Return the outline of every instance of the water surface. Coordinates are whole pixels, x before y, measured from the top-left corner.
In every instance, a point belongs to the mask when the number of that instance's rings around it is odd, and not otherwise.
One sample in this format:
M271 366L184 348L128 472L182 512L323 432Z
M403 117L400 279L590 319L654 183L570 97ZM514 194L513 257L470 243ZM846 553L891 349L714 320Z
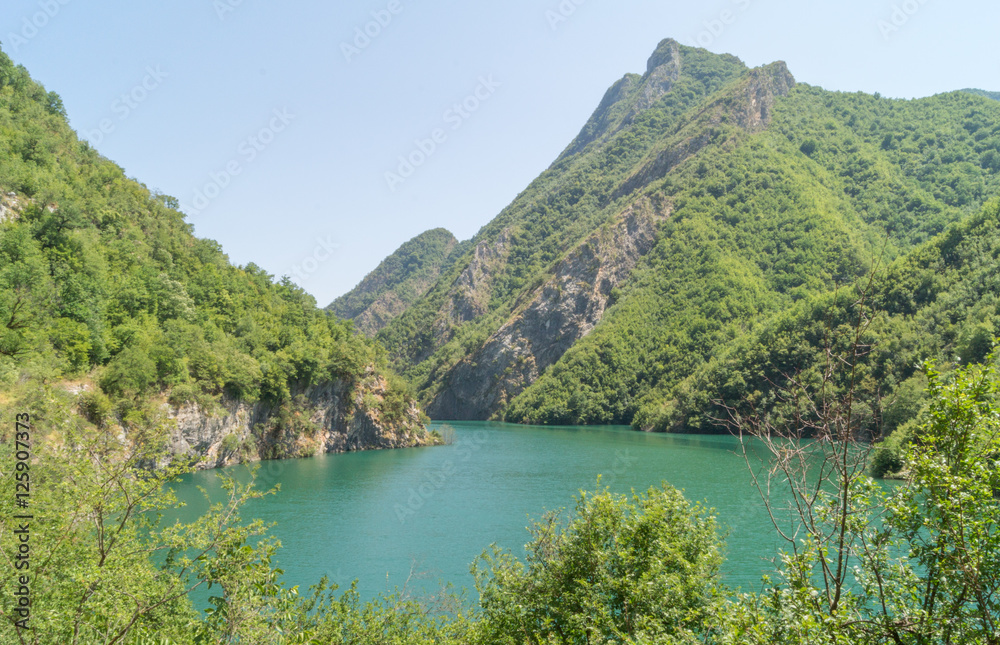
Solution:
M271 532L283 545L276 558L288 584L306 588L324 575L344 587L357 578L362 596L370 597L404 583L431 592L444 580L472 590L469 563L493 542L522 555L530 518L540 518L545 511L572 507L579 489L594 490L598 480L615 492L643 491L664 481L683 490L687 498L713 507L727 536L726 583L748 590L759 587L760 576L773 570L771 561L780 545L748 472L736 438L725 436L639 434L627 428L562 427L529 427L490 423L456 422L431 425L454 439L453 445L419 449L352 453L264 463L258 475L261 485L281 484L280 494L251 502L243 515L277 523ZM197 485L219 493L214 471L190 474L174 488L189 505L177 514L187 520L206 509Z

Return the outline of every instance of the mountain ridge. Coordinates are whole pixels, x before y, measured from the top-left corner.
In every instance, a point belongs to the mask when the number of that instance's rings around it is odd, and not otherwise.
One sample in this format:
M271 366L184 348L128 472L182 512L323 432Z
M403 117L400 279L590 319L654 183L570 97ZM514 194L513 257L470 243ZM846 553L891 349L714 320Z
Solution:
M0 398L40 420L68 418L67 434L88 426L121 441L161 441L167 458L204 459L203 466L307 455L318 452L434 444L406 383L391 373L381 347L354 333L350 325L317 308L314 299L287 279L277 280L254 264L234 266L215 241L195 237L176 199L148 189L100 154L71 129L59 95L46 90L0 50L0 274Z
M493 418L530 423L645 423L660 396L764 315L862 274L867 260L883 245L893 257L943 231L996 190L1000 140L990 122L1000 116L992 102L959 92L909 102L828 91L797 82L782 61L750 70L737 58L687 47L667 38L654 52L643 75L628 74L611 87L578 135L548 169L472 239L469 250L424 295L377 335L434 417ZM556 304L568 285L562 270L588 241L642 201L669 206L669 215L658 222L652 246L639 254L625 276L597 299L583 297L567 328L567 302ZM546 292L551 306L529 331L525 316ZM668 277L692 272L692 282L704 285L698 293ZM711 303L702 299L722 283L730 285ZM673 301L673 320L659 310ZM546 341L550 329L562 330Z
M326 309L341 318L352 320L361 332L372 338L392 320L429 289L454 257L454 250L464 248L450 232L442 228L437 228L425 232L406 242L388 256L352 290L333 301Z

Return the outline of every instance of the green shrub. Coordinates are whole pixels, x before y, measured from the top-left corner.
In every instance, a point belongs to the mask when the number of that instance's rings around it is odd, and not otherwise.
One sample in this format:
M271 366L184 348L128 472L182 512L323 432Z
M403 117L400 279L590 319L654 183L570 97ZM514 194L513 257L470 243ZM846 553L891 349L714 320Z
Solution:
M114 406L110 399L103 392L97 391L86 391L80 394L78 407L80 414L90 422L100 428L105 428L109 422L113 418Z

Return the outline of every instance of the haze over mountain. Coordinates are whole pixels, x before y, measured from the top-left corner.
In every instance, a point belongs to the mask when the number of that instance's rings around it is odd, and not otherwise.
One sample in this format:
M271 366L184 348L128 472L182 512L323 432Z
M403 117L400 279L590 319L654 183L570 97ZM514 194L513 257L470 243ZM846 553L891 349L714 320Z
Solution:
M378 334L396 366L416 388L429 414L438 419L503 419L529 423L576 424L626 423L647 429L673 427L664 406L679 385L775 316L865 275L874 257L896 258L979 209L1000 183L1000 105L978 92L954 92L911 101L833 92L798 82L781 62L749 70L738 58L683 46L668 38L654 51L643 74L628 74L611 87L589 121L556 161L473 239L469 248L426 292ZM733 387L731 396L748 394L744 387Z
M993 92L980 89L964 89L962 91L982 96L989 98L993 100L1000 100L1000 92Z

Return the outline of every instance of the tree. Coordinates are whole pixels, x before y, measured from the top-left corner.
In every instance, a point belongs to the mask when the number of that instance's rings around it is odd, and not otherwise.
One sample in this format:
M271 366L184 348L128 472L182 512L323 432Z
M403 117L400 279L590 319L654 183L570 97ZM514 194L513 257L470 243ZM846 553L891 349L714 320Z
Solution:
M9 602L0 609L0 641L7 643L67 645L130 643L145 635L187 643L198 628L212 636L205 642L226 642L222 637L236 632L253 643L252 632L261 626L245 617L270 612L267 607L282 596L276 591L264 599L251 593L260 581L274 574L268 562L273 546L267 539L251 547L248 543L265 531L260 521L243 524L238 512L246 502L262 495L253 485L222 476L226 497L193 523L162 526L159 512L178 503L168 484L190 469L176 464L152 471L149 466L162 460L163 427L132 428L128 439L82 423L51 390L39 390L32 407L37 424L31 439L30 487L31 537L30 583L32 615L27 629L16 629ZM224 630L209 621L201 626L188 597L193 590L207 586L222 589L215 608L231 618ZM0 593L9 598L22 570L16 569L11 532L18 526L5 516L0 527L2 542ZM0 462L0 490L6 499L14 499L12 460ZM58 434L45 433L45 428L61 428Z
M702 506L689 504L678 491L666 484L630 498L605 491L579 495L575 515L566 527L559 526L558 514L549 514L530 529L533 537L524 564L495 546L472 565L480 595L481 619L476 626L478 637L484 645L621 642L627 639L665 639L670 642L694 642L712 626L718 601L718 572L722 559L714 518Z
M947 381L929 362L924 364L929 406L919 417L903 461L906 485L886 488L865 474L871 446L861 432L864 407L857 404L866 388L858 378L860 360L870 349L864 334L875 314L865 298L866 286L855 303L859 318L843 352L829 351L825 370L813 382L798 375L777 389L793 411L790 415L732 416L731 422L740 435L746 459L776 528L790 547L781 557L778 582L766 579L763 594L741 596L726 614L725 643L894 643L898 645L941 643L1000 643L1000 533L1000 473L1000 387L991 355L985 365L957 369ZM790 517L781 515L777 505L779 489L790 502ZM839 372L848 375L846 389L834 388ZM763 446L766 459L757 462L752 446Z

